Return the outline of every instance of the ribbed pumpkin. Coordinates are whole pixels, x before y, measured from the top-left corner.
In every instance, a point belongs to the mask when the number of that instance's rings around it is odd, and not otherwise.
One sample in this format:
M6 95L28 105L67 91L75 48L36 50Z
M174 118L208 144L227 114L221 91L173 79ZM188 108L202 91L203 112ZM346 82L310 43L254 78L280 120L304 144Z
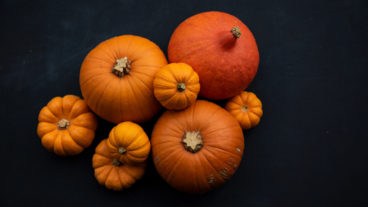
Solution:
M238 167L242 157L244 146L243 133L236 119L229 113L218 105L207 101L199 100L188 108L182 111L166 111L158 120L154 128L151 139L153 159L155 166L161 177L173 187L180 191L191 193L203 193L208 191L221 185L232 176Z
M262 117L263 113L262 107L262 103L254 93L250 92L243 91L242 93L234 97L227 102L225 107L238 121L243 129L249 129L255 126L260 122L260 118Z
M145 163L137 164L134 165L121 163L113 154L110 149L107 145L107 139L103 139L96 148L95 153L93 156L92 161L93 169L94 167L95 176L99 184L103 185L107 188L113 190L120 190L128 188L138 180L142 177L145 171Z
M172 63L167 65L162 68L157 72L153 83L154 85L154 94L156 98L165 108L173 110L174 109L178 110L186 108L196 101L197 96L200 89L199 78L196 72L192 68L192 67L184 63Z
M67 95L63 97L55 97L44 107L41 110L38 117L38 122L37 133L41 140L43 146L50 151L62 156L79 154L87 147L91 144L95 136L95 132L97 125L97 119L89 109L86 103L78 97L73 95Z
M150 119L158 112L160 105L155 99L153 93L153 79L156 72L162 67L168 63L163 53L158 46L149 40L138 36L128 35L117 36L101 43L88 54L84 60L80 72L80 85L82 94L90 108L99 116L106 120L116 123L124 121L144 122Z
M127 164L131 164L145 162L149 154L151 146L150 142L148 137L142 128L138 125L132 122L127 121L119 124L112 129L107 140L107 146L109 147L113 157L115 157L122 163Z
M212 12L204 12L193 16L187 19L178 26L172 35L168 47L168 57L170 62L183 62L191 65L198 74L200 79L201 88L200 95L206 98L213 99L224 99L232 97L236 95L246 88L251 82L255 76L258 68L259 60L259 54L256 42L251 32L245 24L237 18L227 13L211 11Z

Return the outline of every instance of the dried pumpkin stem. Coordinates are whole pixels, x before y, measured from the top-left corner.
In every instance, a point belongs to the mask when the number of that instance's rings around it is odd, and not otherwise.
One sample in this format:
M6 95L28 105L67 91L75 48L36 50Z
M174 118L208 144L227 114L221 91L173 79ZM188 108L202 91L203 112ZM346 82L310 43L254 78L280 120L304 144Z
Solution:
M237 26L233 27L231 30L232 35L233 33L234 38L236 38L236 39L240 37L242 34L239 27Z
M195 153L200 150L203 146L203 141L199 131L189 131L185 132L182 142L184 146L185 149L190 152Z
M69 128L67 127L71 124L70 123L68 120L64 119L60 119L58 123L58 128L60 129L64 129Z
M241 111L244 112L246 112L248 110L248 106L244 105L241 107Z
M183 82L179 83L178 82L177 89L179 92L183 92L186 88L186 87L185 83L181 83Z
M126 57L122 57L124 58L117 59L112 71L114 74L120 77L124 77L122 76L126 75L130 74L131 68L131 61Z
M112 161L112 164L115 166L120 166L121 164L121 162L119 160L115 159Z
M127 150L123 147L119 147L118 150L119 153L121 154L125 154Z

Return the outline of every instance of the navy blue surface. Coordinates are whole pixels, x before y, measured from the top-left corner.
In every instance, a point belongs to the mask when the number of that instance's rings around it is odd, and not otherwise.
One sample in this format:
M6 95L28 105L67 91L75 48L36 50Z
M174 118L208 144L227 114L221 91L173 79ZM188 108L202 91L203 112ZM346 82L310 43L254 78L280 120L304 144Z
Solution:
M1 102L0 117L1 140L0 145L1 181L0 206L27 206L31 204L61 206L221 206L250 206L368 206L367 168L368 160L368 94L367 90L368 66L368 1L348 1L344 0L328 1L195 1L132 1L33 1L1 0L0 5L0 98ZM191 196L178 192L171 188L159 177L150 159L145 176L130 189L122 192L112 192L98 185L93 175L91 160L95 147L101 139L106 138L113 125L100 119L96 138L91 146L78 156L67 158L57 157L43 148L36 134L37 118L40 109L53 97L68 94L81 95L78 82L80 65L88 52L100 42L114 36L125 34L136 34L150 39L156 43L166 52L170 36L178 24L191 15L208 10L219 10L235 15L251 29L258 43L261 58L258 74L248 90L255 92L264 104L264 115L259 126L245 133L246 152L237 173L221 188L201 196ZM146 132L150 134L155 120L144 125Z

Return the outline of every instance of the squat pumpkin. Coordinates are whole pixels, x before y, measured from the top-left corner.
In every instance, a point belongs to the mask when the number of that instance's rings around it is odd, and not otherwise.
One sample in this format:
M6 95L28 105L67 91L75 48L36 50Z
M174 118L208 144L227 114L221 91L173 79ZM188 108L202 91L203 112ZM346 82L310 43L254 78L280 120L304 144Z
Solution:
M196 72L192 68L192 67L184 63L172 63L167 65L162 68L157 72L153 83L154 87L154 94L156 98L165 108L173 110L174 109L178 110L186 108L195 102L200 88L199 82L199 78Z
M160 117L155 126L152 135L152 153L155 166L161 177L173 187L180 191L191 193L203 193L208 191L221 185L232 176L238 167L241 160L244 148L244 143L242 130L234 117L221 107L213 103L200 100L188 108L182 111L167 111Z
M99 184L103 185L107 188L116 191L128 188L138 180L142 177L145 171L145 163L142 163L133 165L120 162L118 158L114 156L114 154L108 146L107 139L101 141L99 145L96 148L95 154L93 155L92 162L96 178Z
M262 105L262 103L257 97L254 93L250 92L243 91L238 95L234 97L228 101L225 107L238 121L243 129L249 129L254 127L259 124L261 118L263 114Z
M154 116L160 109L160 105L155 99L153 93L153 79L156 72L162 67L168 63L163 53L157 45L149 40L138 36L128 35L117 36L101 43L88 54L84 60L80 72L80 85L82 94L90 108L99 116L106 120L115 123L126 121L143 122L148 120Z
M62 156L79 154L87 147L91 144L94 138L97 125L97 119L90 111L86 103L78 97L73 95L67 95L63 97L55 97L40 111L38 119L39 121L37 129L37 133L41 140L44 147L50 151Z
M110 150L112 156L122 163L127 164L132 164L145 162L149 154L151 146L150 142L148 137L142 128L138 125L132 122L127 121L119 124L112 129L110 133L106 143Z

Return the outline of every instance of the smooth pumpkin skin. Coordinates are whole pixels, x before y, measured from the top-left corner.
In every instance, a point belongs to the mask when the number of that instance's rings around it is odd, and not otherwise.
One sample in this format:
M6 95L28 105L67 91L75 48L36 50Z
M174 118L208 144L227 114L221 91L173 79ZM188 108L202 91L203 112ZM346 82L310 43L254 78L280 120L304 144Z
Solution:
M246 88L247 88L255 76L259 65L259 54L257 45L253 35L246 25L237 18L229 14L222 12L212 11L197 14L187 19L177 27L171 37L168 47L168 56L169 62L183 62L192 66L199 76L201 86L200 95L206 98L216 100L229 98L236 95ZM231 31L236 25L242 34L239 38L235 38Z
M94 169L95 178L96 178L99 184L104 186L109 189L119 191L128 188L144 175L145 169L145 163L135 164L137 165L125 164L121 164L119 167L113 164L115 159L116 159L107 144L107 139L103 139L96 148L95 153L92 159L92 165Z
M200 89L199 79L198 75L192 68L192 67L184 63L172 63L167 65L162 68L157 72L153 83L154 87L154 94L157 100L166 108L172 110L179 110L184 109L194 103L197 98L198 93Z
M161 176L166 182L177 190L189 193L204 193L221 185L232 176L238 167L242 157L244 149L244 139L242 131L238 123L232 115L216 104L203 100L199 100L190 107L182 111L167 111L160 117L155 126L151 138L153 160L157 170ZM199 131L202 137L203 145L201 149L194 153L187 150L182 143L185 132L190 132L192 131Z
M247 130L254 127L258 125L263 114L262 105L262 103L255 94L251 92L244 91L238 95L234 97L227 102L225 107L227 111L229 111L238 121L242 128Z
M160 105L153 96L153 79L156 72L162 67L168 63L164 54L156 44L149 40L138 36L130 35L123 35L106 40L101 43L87 55L82 64L80 72L80 85L83 96L89 106L97 115L106 120L115 123L119 123L123 121L145 122L152 118L160 109ZM120 77L112 72L117 63L117 61L125 57L130 61L130 73Z
M148 137L144 131L139 125L129 121L127 121L119 124L112 129L107 140L107 145L110 149L112 156L116 157L121 162L125 164L132 164L145 162L150 152L151 145ZM119 151L119 149L124 151Z
M46 106L42 108L39 114L38 119L37 133L41 140L43 146L50 151L61 156L76 155L80 153L91 144L95 136L95 131L97 127L97 120L93 113L89 109L86 103L78 97L73 95L67 95L63 97L54 97ZM59 124L61 120L66 120L61 128Z

